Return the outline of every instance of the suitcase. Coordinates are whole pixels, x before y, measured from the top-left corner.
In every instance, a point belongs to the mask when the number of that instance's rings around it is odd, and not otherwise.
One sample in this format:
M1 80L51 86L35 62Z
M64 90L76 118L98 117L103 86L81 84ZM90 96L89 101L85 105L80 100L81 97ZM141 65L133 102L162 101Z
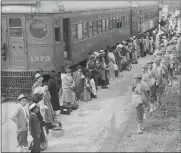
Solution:
M64 105L60 107L61 111L61 114L68 115L72 114L71 113L71 109L72 110L71 106L65 105Z

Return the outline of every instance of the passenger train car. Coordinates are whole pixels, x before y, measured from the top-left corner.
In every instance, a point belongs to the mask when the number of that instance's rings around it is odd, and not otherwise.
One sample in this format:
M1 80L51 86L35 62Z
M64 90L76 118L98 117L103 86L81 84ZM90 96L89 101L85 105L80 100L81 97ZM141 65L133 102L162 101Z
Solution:
M23 91L25 93L29 94L34 80L34 75L35 71L42 69L43 71L48 72L54 70L59 73L64 61L64 51L67 51L68 58L71 62L72 66L87 59L87 55L90 50L97 51L101 49L105 49L107 45L113 46L123 40L126 40L130 37L157 27L159 18L159 6L157 2L146 2L106 1L62 1L54 0L56 1L45 0L17 1L7 0L2 2L2 49L1 53L2 61L2 93L12 93L16 95Z

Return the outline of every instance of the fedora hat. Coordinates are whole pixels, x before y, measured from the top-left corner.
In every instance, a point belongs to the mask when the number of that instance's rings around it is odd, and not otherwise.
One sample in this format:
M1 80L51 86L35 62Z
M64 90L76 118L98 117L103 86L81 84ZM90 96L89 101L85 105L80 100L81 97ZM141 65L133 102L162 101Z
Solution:
M96 58L96 56L92 55L90 56L90 60L95 60Z
M35 79L37 79L41 77L41 75L42 74L38 73L35 75Z
M42 94L38 93L37 93L33 95L32 100L34 103L37 103L41 101L42 99Z
M20 99L26 98L27 100L27 97L23 94L22 94L18 96L18 101L22 100Z

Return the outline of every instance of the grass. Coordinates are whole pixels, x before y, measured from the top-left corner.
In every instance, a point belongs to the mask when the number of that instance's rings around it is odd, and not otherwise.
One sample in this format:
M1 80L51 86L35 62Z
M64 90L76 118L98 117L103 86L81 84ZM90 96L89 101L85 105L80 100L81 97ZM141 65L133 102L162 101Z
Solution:
M123 140L119 146L119 151L122 152L180 152L181 150L181 118L181 108L178 107L180 102L181 102L181 98L178 91L180 91L179 81L175 79L172 89L171 97L169 93L165 94L163 98L162 99L162 106L153 114L149 114L146 121L145 120L144 125L145 129L143 134L139 135L135 134L135 132L131 131L129 132L132 133L129 137L123 138L126 140ZM136 125L134 125L132 130L136 131Z

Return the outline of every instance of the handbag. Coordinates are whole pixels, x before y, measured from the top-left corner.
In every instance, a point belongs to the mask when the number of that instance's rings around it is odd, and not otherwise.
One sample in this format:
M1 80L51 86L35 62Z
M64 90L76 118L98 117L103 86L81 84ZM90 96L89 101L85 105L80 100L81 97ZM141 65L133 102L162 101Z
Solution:
M115 71L119 69L118 68L117 64L114 64L114 69Z

